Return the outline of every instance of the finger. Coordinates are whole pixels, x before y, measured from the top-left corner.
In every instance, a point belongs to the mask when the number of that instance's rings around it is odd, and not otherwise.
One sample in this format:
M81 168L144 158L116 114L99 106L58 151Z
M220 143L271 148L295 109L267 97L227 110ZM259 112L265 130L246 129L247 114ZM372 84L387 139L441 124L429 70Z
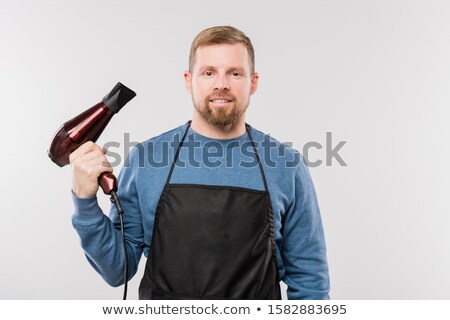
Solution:
M92 160L96 158L105 158L105 156L101 150L95 149L89 151L83 155L81 155L78 159L81 161L88 161Z
M79 157L92 150L99 149L101 148L93 142L91 141L87 141L70 154L69 159L71 162Z
M93 168L99 176L102 172L113 172L113 168L105 158L104 159L98 158L99 159L94 159L87 163L87 165Z

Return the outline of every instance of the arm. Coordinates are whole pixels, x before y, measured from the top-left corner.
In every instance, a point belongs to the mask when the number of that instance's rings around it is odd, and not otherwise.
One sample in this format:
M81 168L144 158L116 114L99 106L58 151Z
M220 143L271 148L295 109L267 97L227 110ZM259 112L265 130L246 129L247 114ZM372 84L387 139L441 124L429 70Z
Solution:
M295 197L290 205L283 222L283 245L282 256L285 269L285 274L284 281L288 287L287 293L289 299L299 299L316 300L329 299L329 278L324 235L318 202L314 188L308 169L302 161L301 161L295 174Z
M110 218L104 215L98 204L95 194L89 196L88 188L76 188L82 184L80 175L74 171L82 169L73 168L74 172L74 178L73 199L75 207L75 211L72 217L72 223L80 238L82 247L89 262L108 284L115 286L123 285L124 259L121 237L120 227L115 206L111 206ZM124 212L124 224L129 267L128 274L129 280L136 272L142 252L143 233L141 217L138 202L137 193L135 187L133 165L130 154L130 165L123 168L119 176L118 192ZM83 166L79 162L78 167ZM95 191L99 188L97 184ZM75 153L74 157L79 158ZM75 158L70 161L75 162Z

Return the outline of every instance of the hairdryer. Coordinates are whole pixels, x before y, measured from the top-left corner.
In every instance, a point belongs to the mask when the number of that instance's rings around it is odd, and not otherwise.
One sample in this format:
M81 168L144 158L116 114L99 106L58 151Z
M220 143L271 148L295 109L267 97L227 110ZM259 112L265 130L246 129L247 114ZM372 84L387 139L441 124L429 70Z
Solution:
M120 111L128 102L136 96L136 93L119 82L103 100L72 119L64 123L58 130L52 140L48 153L51 160L61 167L69 164L69 158L70 154L87 141L96 141L114 115ZM103 189L104 193L111 196L111 201L116 205L120 220L125 261L124 290L124 300L126 299L127 281L127 275L128 271L127 262L127 256L122 215L123 211L116 193L117 189L117 179L112 173L106 172L100 175L98 179L99 186Z
M87 141L91 141L95 142L99 137L113 116L115 114L132 99L136 96L136 93L119 82L103 100L72 119L64 123L57 131L51 143L48 153L51 160L61 167L69 164L69 158L70 154ZM113 192L117 191L117 180L113 174L104 172L99 178L99 184L105 194L109 195Z

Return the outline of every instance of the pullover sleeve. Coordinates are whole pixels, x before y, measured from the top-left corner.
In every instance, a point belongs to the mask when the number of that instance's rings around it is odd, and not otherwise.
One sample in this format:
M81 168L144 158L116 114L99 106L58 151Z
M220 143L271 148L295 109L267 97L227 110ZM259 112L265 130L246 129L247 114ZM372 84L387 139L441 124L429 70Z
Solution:
M287 294L289 299L322 300L329 299L329 276L324 233L317 198L315 191L308 169L301 160L299 165L296 169L295 178L295 196L289 207L284 220L282 232L283 242L282 258L285 269L285 275L283 280L288 287Z
M81 245L89 262L108 284L115 287L124 283L124 257L119 220L115 206L111 206L109 217L104 214L99 206L95 195L89 198L78 198L72 193L75 210L72 217L72 224L79 236L81 241ZM135 275L142 252L143 234L142 222L137 193L135 186L135 170L133 166L133 150L129 158L125 163L118 177L118 195L124 210L123 216L128 260L128 279L130 279Z

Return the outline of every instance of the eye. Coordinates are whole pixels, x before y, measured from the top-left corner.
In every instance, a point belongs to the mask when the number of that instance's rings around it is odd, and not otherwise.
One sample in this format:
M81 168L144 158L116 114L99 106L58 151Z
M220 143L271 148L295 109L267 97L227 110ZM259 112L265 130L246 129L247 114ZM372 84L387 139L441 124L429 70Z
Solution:
M240 77L243 75L239 72L235 71L230 74L234 77Z
M213 75L213 72L211 71L205 71L203 74L208 77L209 77Z

